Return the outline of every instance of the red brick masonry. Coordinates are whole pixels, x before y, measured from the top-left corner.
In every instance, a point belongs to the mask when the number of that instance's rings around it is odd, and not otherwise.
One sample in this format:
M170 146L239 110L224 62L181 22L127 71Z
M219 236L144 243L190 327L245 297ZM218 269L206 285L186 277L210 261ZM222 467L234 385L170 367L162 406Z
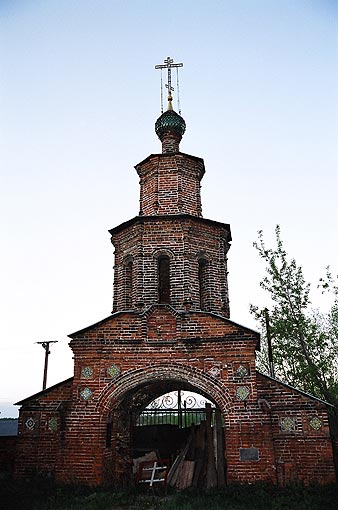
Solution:
M74 377L22 402L16 471L17 477L37 474L55 477L58 481L97 484L123 479L129 468L127 461L131 446L129 407L141 404L148 393L150 401L172 383L179 381L182 388L194 390L206 395L221 408L225 422L227 482L249 482L266 479L283 485L299 479L305 482L327 483L335 481L332 448L329 433L327 411L324 403L261 374L256 372L254 354L259 335L222 317L202 312L177 312L168 305L155 305L142 313L118 313L95 325L72 335L71 347L74 353ZM258 460L241 460L241 449L258 448ZM106 447L107 421L114 419L110 448ZM92 393L88 400L81 398L81 391L88 387ZM244 400L239 399L238 388L244 388L249 393ZM25 424L30 417L35 421L34 429L29 429ZM49 429L51 417L57 421L57 429ZM87 366L93 371L88 379L83 375ZM245 367L247 374L239 377L238 367ZM114 364L117 373L110 375L107 371ZM310 425L313 418L317 430Z
M329 483L335 480L333 456L328 424L327 404L257 372L255 365L255 352L259 345L258 333L232 322L230 316L227 274L227 255L231 240L230 225L202 219L200 183L204 173L204 160L178 152L168 152L173 140L164 133L162 141L165 153L150 156L136 167L140 180L140 215L110 231L115 249L113 315L87 328L72 334L70 345L74 354L74 377L21 401L15 472L17 478L50 477L62 482L96 485L106 483L123 484L130 476L134 423L141 411L155 398L178 387L204 395L220 408L224 418L226 471L227 482L250 482L267 480L275 484L284 485L295 481ZM165 258L166 270L160 273L160 262ZM159 291L166 287L165 304Z

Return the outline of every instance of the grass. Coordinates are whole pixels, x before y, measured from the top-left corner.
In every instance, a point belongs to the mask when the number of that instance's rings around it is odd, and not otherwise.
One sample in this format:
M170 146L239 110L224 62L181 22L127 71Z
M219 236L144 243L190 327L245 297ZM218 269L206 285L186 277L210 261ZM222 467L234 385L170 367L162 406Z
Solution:
M265 484L243 485L232 485L219 490L203 491L198 491L190 489L179 492L172 492L167 496L163 496L163 490L156 488L156 492L152 493L149 489L145 490L114 491L106 488L101 488L96 490L80 487L60 487L45 483L35 483L31 484L4 481L0 482L0 507L9 510L148 510L315 510L338 510L338 491L336 485L319 487L315 486L307 487L298 486L281 489Z
M221 490L217 490L201 493L193 493L191 490L178 493L172 501L168 501L161 509L162 510L243 510L322 510L338 510L338 495L337 486L315 487L291 487L284 489L280 489L264 484L256 484L254 485L229 486Z

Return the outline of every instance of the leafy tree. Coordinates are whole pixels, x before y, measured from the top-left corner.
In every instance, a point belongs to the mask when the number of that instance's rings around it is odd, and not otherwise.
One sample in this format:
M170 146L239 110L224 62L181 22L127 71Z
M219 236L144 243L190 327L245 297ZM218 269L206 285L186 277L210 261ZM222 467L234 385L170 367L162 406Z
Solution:
M266 264L265 275L259 285L270 295L272 303L269 313L269 319L273 350L273 357L276 377L298 388L338 406L338 289L328 267L325 277L320 280L319 284L323 292L330 292L333 297L333 305L329 313L323 314L316 310L311 310L310 291L310 284L305 281L302 269L293 258L289 260L281 239L279 225L275 229L276 238L276 248L266 248L261 230L258 234L258 241L253 244L258 251L259 255ZM250 311L260 323L262 332L262 350L257 359L257 368L268 374L269 365L268 361L266 331L265 325L266 309L251 305Z

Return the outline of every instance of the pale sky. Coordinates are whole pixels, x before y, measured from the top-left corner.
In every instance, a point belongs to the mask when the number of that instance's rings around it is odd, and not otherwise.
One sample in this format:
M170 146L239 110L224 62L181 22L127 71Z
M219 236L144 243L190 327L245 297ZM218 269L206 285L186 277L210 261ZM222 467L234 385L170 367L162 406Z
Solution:
M160 111L160 74L153 68L169 55L185 65L180 72L181 109L187 128L180 150L204 158L207 172L202 182L203 216L231 224L233 241L229 256L230 307L232 320L256 329L248 303L265 304L266 299L258 287L264 269L252 244L261 228L269 244L273 241L275 224L280 224L287 251L303 266L305 276L314 286L328 264L338 273L338 199L338 3L333 0L214 0L130 1L98 0L0 0L0 187L1 251L0 296L1 318L0 357L0 417L18 415L12 403L42 390L44 351L36 341L55 340L49 360L48 386L72 376L72 354L66 336L109 315L112 308L113 250L107 230L138 214L139 187L134 165L162 148L153 128ZM314 306L322 306L321 295L314 293Z

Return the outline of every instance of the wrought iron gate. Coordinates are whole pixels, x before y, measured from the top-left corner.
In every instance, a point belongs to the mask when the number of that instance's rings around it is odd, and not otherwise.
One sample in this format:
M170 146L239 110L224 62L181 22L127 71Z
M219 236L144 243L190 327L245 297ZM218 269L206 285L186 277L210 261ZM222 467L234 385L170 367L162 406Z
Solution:
M181 428L189 427L193 424L198 425L206 419L205 410L205 405L208 401L212 407L212 425L214 422L214 413L215 405L203 398L198 399L195 395L178 390L178 391L169 393L155 400L141 413L136 422L136 426L163 425L175 425Z

